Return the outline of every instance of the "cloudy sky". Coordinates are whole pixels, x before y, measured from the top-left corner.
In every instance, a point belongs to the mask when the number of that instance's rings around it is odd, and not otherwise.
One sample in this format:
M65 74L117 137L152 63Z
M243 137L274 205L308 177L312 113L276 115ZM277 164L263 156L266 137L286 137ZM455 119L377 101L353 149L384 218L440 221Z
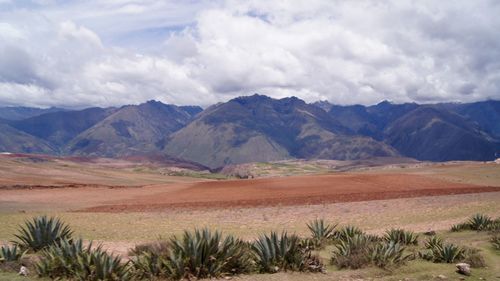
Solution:
M105 106L138 103L151 99L182 105L195 104L204 106L238 96L259 93L274 97L297 96L307 101L326 100L339 104L373 104L385 99L395 102L432 102L455 101L466 102L489 99L500 99L500 0L428 1L334 1L330 0L248 1L87 0L83 1L59 0L0 0L0 105L51 106L83 107L92 105Z

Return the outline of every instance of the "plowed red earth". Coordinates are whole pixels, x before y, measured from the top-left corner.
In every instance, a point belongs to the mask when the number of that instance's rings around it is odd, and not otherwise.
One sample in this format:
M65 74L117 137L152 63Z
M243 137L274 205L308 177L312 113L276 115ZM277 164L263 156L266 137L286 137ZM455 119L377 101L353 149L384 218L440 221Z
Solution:
M218 208L288 205L300 205L388 199L443 195L500 191L500 187L475 185L455 183L419 175L399 174L348 174L303 176L263 179L220 181L211 181L178 185L153 186L155 191L147 195L140 195L121 200L112 201L108 204L84 209L83 211L103 212L151 211L174 208Z

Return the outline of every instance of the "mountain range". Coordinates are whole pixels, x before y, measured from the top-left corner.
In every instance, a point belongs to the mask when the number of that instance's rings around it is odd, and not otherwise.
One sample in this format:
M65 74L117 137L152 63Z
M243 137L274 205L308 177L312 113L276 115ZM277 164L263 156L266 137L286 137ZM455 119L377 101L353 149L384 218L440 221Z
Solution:
M324 101L309 104L295 97L275 99L262 95L240 97L202 109L197 106L176 106L150 100L144 104L105 108L94 107L81 110L72 110L56 108L44 109L21 107L0 107L0 151L65 155L118 157L138 155L163 155L198 163L211 168L217 168L228 164L296 159L338 159L342 160L402 156L431 161L468 160L492 160L500 156L500 101L487 101L472 103L417 104L413 103L395 104L385 101L373 106L354 105L346 106L334 105Z

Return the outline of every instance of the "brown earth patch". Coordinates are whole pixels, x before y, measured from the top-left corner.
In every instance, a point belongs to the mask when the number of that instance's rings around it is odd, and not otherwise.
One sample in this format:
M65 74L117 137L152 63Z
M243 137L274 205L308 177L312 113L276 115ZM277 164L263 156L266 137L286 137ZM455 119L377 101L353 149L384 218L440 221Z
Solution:
M245 207L285 205L302 205L376 200L430 196L500 191L500 187L492 186L483 186L451 182L425 176L412 174L353 174L318 175L261 179L201 182L174 187L157 185L153 194L140 195L127 199L110 201L102 205L82 209L86 212L123 212L130 211L134 212L155 211L173 208L224 208L237 206Z

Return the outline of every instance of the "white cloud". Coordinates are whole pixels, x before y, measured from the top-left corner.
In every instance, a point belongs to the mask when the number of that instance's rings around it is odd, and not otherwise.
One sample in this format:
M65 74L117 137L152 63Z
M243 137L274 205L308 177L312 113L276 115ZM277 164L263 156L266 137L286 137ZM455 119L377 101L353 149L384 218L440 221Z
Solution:
M50 1L26 6L4 3L5 10L0 12L3 21L0 25L0 51L10 59L0 58L0 102L11 104L86 106L93 105L118 105L156 99L171 103L207 105L233 97L257 92L276 97L295 95L308 101L323 99L342 104L359 103L370 104L385 99L402 102L472 101L500 97L500 38L496 35L500 29L500 5L493 1L332 1L328 0L290 1L227 1L223 3L211 1L137 1L127 0L105 1L92 0L55 4Z

